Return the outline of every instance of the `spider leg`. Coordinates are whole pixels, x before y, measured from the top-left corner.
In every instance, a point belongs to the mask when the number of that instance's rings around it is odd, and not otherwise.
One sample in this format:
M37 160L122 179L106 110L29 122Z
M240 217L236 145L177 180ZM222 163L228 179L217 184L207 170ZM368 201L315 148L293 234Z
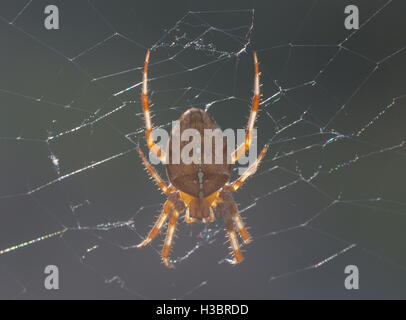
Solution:
M177 210L173 210L173 211L171 215L165 240L162 252L162 258L164 263L168 268L172 268L173 267L169 260L169 256L177 223L179 215L179 213Z
M186 211L185 218L185 222L189 224L194 222L197 220L194 218L190 217L190 212L188 208Z
M142 160L144 166L151 176L155 181L160 189L166 194L170 194L177 189L173 186L167 186L163 179L161 178L154 168L145 157L140 147L138 147L137 150Z
M238 207L235 201L233 200L232 199L231 206L231 214L235 224L235 226L239 234L245 243L247 244L251 242L251 238L244 224L238 211Z
M255 172L259 165L262 159L266 153L268 149L268 145L265 145L257 159L239 178L232 183L230 184L226 184L222 189L227 190L233 192L240 188L247 179Z
M234 222L232 217L230 213L226 211L223 215L224 220L228 237L232 251L232 256L233 254L234 259L228 261L233 265L241 263L243 261L243 257L241 251L238 241L236 233L234 229Z
M238 212L238 207L235 201L233 200L231 192L226 190L222 190L212 205L223 218L225 223L228 238L231 245L232 253L234 257L234 260L228 260L232 264L237 264L243 261L243 257L241 251L238 241L237 235L235 231L239 231L238 232L245 243L249 243L251 239L249 234L246 229L240 216Z
M136 246L139 248L143 247L147 245L158 235L166 220L168 216L171 212L173 209L174 204L173 204L172 200L168 199L165 203L161 213L153 227L146 238L138 245Z
M259 72L258 61L256 53L254 51L254 65L255 69L254 88L254 94L252 99L251 110L246 130L245 141L244 143L238 146L232 155L232 159L233 163L234 163L249 150L252 140L252 133L256 118L260 101L260 84L259 80L260 74Z
M215 221L215 217L214 212L211 206L210 209L210 215L209 222L211 223Z
M148 49L145 60L143 77L142 98L142 103L144 116L145 120L146 134L146 139L148 147L161 161L162 163L166 163L166 157L165 153L154 141L152 135L152 125L150 112L149 108L148 87L148 69L150 52Z
M238 210L238 205L234 200L230 191L226 190L222 190L215 202L214 206L218 208L220 214L227 214L227 213L231 214L236 229L243 240L246 244L250 243L251 238L243 222Z

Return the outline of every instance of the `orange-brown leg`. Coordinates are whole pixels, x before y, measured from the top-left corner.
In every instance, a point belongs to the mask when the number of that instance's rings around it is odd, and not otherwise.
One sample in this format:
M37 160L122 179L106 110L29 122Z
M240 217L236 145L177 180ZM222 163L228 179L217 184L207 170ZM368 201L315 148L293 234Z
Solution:
M248 168L244 174L240 176L237 180L230 184L226 184L223 189L226 190L233 192L240 188L243 184L257 169L262 159L265 155L268 149L268 145L265 145L257 159L252 165L252 166Z
M251 241L251 237L245 227L241 217L238 210L238 205L234 200L230 191L226 190L222 190L219 194L219 196L214 203L214 207L217 207L219 213L223 215L229 213L232 217L234 222L235 228L245 243L247 244Z
M190 217L190 212L188 208L186 211L185 218L185 222L189 224L194 222L197 220L194 218Z
M210 215L209 222L211 223L215 221L215 217L214 212L211 206L210 209Z
M233 260L227 260L232 264L238 264L242 262L243 258L236 233L234 229L234 222L232 217L230 213L227 212L223 214L223 216L224 220L228 237L230 244L230 248L232 251Z
M142 103L145 121L146 139L148 147L161 161L162 163L166 163L166 156L164 151L157 145L155 143L152 136L152 127L151 116L149 108L148 87L148 69L150 53L148 49L146 56L144 67L143 79L142 96Z
M163 179L161 178L154 168L148 161L145 157L140 147L138 147L137 150L142 160L144 166L151 176L155 181L160 189L166 194L169 194L173 192L176 188L172 186L167 186Z
M246 245L247 244L251 242L251 238L244 224L238 211L238 207L234 200L233 199L231 206L231 214L235 224L236 229Z
M137 246L138 248L143 247L149 244L159 233L165 223L166 219L173 209L174 204L173 203L169 198L165 203L161 213L153 227L146 238L138 245Z
M173 266L170 261L169 256L176 228L177 220L178 222L179 212L176 210L174 210L171 215L165 240L162 252L162 258L164 263L168 268L172 268Z
M258 61L256 53L254 51L254 65L255 69L254 88L254 95L252 99L251 111L250 114L246 130L245 142L236 148L232 155L233 162L235 162L249 150L252 139L252 133L257 115L259 103L260 103L260 85L259 81L260 74L259 72Z

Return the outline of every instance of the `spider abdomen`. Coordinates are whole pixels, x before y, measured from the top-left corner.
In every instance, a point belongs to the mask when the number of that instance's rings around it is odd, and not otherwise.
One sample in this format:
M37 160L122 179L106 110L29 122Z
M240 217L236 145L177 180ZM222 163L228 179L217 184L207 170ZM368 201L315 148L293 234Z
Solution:
M172 185L181 191L196 198L206 198L224 186L229 180L231 172L231 165L226 140L222 135L220 128L207 112L201 109L193 108L186 111L180 118L178 124L179 128L173 128L168 147L168 162L166 165L167 175ZM189 152L191 142L194 138L182 141L181 137L188 136L187 129L195 129L188 132L200 135L200 147ZM193 158L193 162L188 164L183 155L188 155ZM214 134L208 138L204 136L213 132ZM206 142L211 141L211 146Z

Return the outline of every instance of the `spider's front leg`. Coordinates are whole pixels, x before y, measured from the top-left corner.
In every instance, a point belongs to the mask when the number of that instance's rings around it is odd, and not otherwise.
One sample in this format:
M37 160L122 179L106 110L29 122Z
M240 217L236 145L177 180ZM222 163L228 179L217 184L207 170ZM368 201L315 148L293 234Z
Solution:
M245 141L241 145L240 144L232 154L232 160L234 164L241 156L247 153L249 149L253 139L253 130L257 115L260 102L261 95L260 90L260 75L257 56L255 51L253 55L254 57L254 66L255 70L254 83L254 94L252 100L251 106L251 110L249 118L246 129Z
M148 50L146 55L144 67L143 78L142 95L141 97L143 109L145 124L145 135L148 147L161 161L162 163L166 163L166 155L164 151L154 142L152 135L152 129L153 129L152 125L150 109L150 105L148 95L148 69L149 63L150 51Z

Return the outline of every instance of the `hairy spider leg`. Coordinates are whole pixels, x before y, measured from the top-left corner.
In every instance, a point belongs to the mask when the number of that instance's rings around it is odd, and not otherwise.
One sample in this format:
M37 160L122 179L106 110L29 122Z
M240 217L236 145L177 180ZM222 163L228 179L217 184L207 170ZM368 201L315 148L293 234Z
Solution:
M230 184L226 184L222 189L227 190L233 192L239 189L248 178L255 172L259 165L262 159L265 155L268 149L268 145L265 145L262 150L256 161L245 171L243 175L242 175L236 180L232 183Z
M164 204L162 211L156 222L146 238L138 245L136 246L139 248L143 247L149 244L159 233L165 223L166 220L168 216L173 210L174 204L171 199L168 199Z
M175 191L177 189L173 186L168 186L165 182L160 176L155 169L149 162L144 155L144 154L139 146L137 150L139 154L145 168L149 173L152 178L154 179L157 185L162 191L163 192L168 195Z
M235 151L234 151L232 155L232 159L233 163L234 163L249 150L252 140L253 130L257 115L259 103L260 103L260 79L259 81L260 76L257 56L255 51L254 53L254 65L255 69L254 86L254 94L252 99L251 110L249 118L246 129L245 142L237 147Z
M245 226L239 213L238 206L234 199L232 198L231 191L226 190L222 190L219 195L214 204L213 207L218 209L220 214L230 213L234 222L236 231L237 231L245 243L247 244L252 240Z
M210 208L210 216L208 221L211 223L215 221L215 215L213 210L211 206Z
M186 210L185 218L185 222L189 224L195 222L196 220L196 218L194 218L190 217L190 211L188 207Z
M230 263L234 265L241 263L243 260L243 258L240 247L234 227L234 222L232 217L230 213L228 212L227 212L223 214L224 223L225 222L228 239L230 243L230 248L232 251L233 260L229 260Z
M232 199L231 206L231 214L235 224L236 229L246 245L247 244L251 242L251 238L245 226L239 213L237 203L233 200Z
M173 267L169 260L169 256L172 245L178 219L179 215L179 213L177 210L173 210L170 219L167 232L166 237L162 251L162 258L164 263L168 268L172 268Z
M145 60L143 76L142 97L142 103L145 122L146 134L146 139L148 147L161 161L162 163L166 163L166 157L165 153L154 141L152 135L152 125L149 102L148 93L148 68L149 62L150 52L148 49Z

